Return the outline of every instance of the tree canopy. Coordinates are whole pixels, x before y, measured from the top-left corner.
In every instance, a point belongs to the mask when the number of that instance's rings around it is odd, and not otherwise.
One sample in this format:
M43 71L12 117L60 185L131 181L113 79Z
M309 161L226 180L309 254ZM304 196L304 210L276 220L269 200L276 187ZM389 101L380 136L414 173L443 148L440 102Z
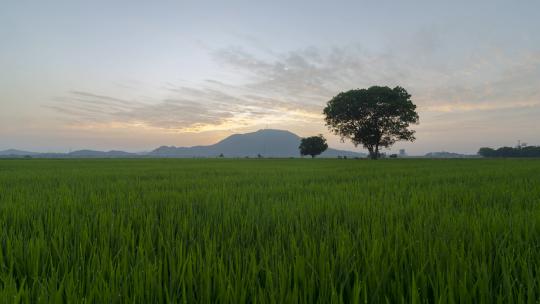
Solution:
M373 86L367 89L357 89L340 93L329 101L323 112L327 127L336 134L341 136L342 140L349 138L355 146L361 144L368 150L372 159L376 159L380 156L379 149L389 147L399 140L415 141L414 130L409 129L410 124L417 124L419 120L416 107L411 100L411 96L403 87L390 88L386 86Z
M318 155L325 151L328 147L326 140L322 135L317 135L319 136L313 136L301 139L301 142L299 147L300 153L302 156L307 155L311 155L312 159L313 158Z

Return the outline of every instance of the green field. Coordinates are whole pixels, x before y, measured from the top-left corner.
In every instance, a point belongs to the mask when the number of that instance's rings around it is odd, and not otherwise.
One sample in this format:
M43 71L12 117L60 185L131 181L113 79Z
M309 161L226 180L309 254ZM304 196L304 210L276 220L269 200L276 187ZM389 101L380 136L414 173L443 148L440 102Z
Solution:
M540 160L325 160L321 159L247 160L142 160L0 160L0 301L8 303L152 303L157 302L302 303L376 303L385 302L488 303L535 302L540 299Z

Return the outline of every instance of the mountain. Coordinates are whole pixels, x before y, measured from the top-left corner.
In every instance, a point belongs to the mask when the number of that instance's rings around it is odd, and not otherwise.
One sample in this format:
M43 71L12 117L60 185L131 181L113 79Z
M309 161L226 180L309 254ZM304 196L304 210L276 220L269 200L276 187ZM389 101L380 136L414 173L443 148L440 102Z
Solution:
M288 131L269 129L265 129L254 132L242 134L234 134L222 140L215 144L206 146L180 147L176 147L162 146L147 154L150 156L157 157L216 157L221 154L227 157L256 157L260 154L264 157L299 157L299 146L301 138L295 134ZM329 157L334 158L338 156L357 157L365 157L366 154L329 148L319 157Z
M133 153L112 150L107 152L102 151L86 150L81 150L75 151L68 153L40 153L23 151L11 149L10 150L0 151L0 157L15 158L22 158L28 156L36 158L118 158L135 157L139 157L140 155Z
M12 149L7 149L9 150L0 151L0 156L33 156L39 153L24 151Z
M130 157L139 156L137 155L138 154L121 151L112 150L107 152L90 150L77 150L79 151L74 151L67 154L66 155L66 156L71 157L87 157L91 158L96 157L102 158L113 157Z
M186 147L163 146L147 153L132 153L113 150L109 151L81 150L75 151L68 153L39 153L16 150L12 149L3 151L0 151L0 157L17 158L21 158L27 156L38 158L125 158L148 157L194 158L199 157L216 157L222 154L226 157L257 157L259 154L264 157L286 158L293 157L299 157L299 146L301 138L295 134L284 130L265 129L254 132L242 134L234 134L213 145ZM335 158L339 156L344 156L352 158L357 157L365 157L366 154L329 148L318 157Z
M479 157L476 155L469 155L443 151L441 152L430 152L424 155L424 157L431 158L472 158Z

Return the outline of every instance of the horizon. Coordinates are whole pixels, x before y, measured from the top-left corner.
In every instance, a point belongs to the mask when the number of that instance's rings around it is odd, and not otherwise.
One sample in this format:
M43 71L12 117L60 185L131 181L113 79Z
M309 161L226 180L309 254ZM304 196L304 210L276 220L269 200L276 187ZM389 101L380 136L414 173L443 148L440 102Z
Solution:
M162 145L146 151L130 151L115 149L111 149L99 150L83 148L79 149L70 149L67 151L31 151L13 148L5 149L0 150L0 152L14 151L19 152L25 152L43 154L69 154L73 152L89 151L96 152L128 152L134 154L139 154L143 156L161 148L186 148L207 147L215 145L235 135L244 135L258 133L268 131L290 133L295 136L299 136L298 135L288 130L274 129L261 129L251 132L232 134L215 142L208 145L182 146L166 145ZM454 153L465 156L477 156L478 153L467 154L463 153L458 153L451 151L432 151L422 154L411 154L403 148L406 157L422 157L432 153ZM327 148L345 152L363 153L367 157L367 152L350 150L346 148L341 149L330 146ZM381 151L388 155L393 154L399 154L401 149L389 148L391 149L384 149Z
M32 151L13 148L5 149L0 150L0 152L14 151L19 152L25 152L43 154L69 154L73 152L89 151L96 152L127 152L135 154L139 154L142 156L160 148L166 147L167 148L188 148L212 146L217 144L225 140L234 135L242 135L253 134L262 132L267 131L290 133L295 136L299 136L292 132L287 130L277 129L260 129L252 132L240 133L236 133L228 136L208 145L180 146L173 146L162 145L146 151L130 151L115 149L98 150L92 149L83 148L79 149L70 149L67 151ZM424 154L410 154L405 149L406 156L411 157L421 157L427 154L432 153L456 153L451 151L431 151ZM368 154L363 151L356 151L350 150L346 148L342 149L335 148L335 147L330 146L327 148L338 150L337 151L363 153L366 157ZM387 154L398 154L401 152L393 148L388 149L382 149ZM463 155L476 156L478 153L469 154L465 154L457 153Z
M330 133L324 123L322 110L328 101L339 92L376 85L405 87L418 107L420 123L411 127L417 131L415 142L397 142L389 151L405 149L410 156L443 151L475 155L480 147L515 146L518 141L540 146L540 39L538 35L540 1L515 2L493 1L438 3L418 1L407 3L342 1L334 4L314 1L258 3L238 1L223 3L178 2L164 1L145 3L96 1L91 3L71 3L67 1L49 1L45 3L8 3L0 13L2 42L0 49L0 150L15 149L36 152L89 150L138 152L149 151L160 146L184 146L211 145L230 135L268 129L287 130L301 137L323 134L332 148L364 153L368 152Z

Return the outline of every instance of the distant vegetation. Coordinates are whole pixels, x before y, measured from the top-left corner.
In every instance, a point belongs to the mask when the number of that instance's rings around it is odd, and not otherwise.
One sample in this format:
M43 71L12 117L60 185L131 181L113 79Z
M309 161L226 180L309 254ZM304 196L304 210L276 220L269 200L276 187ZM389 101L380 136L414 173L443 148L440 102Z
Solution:
M301 142L299 148L301 156L309 155L313 158L328 149L328 145L325 138L321 135L313 136L301 139Z
M540 146L521 146L519 147L503 147L496 149L485 147L479 149L478 154L484 157L540 157Z
M367 89L358 89L340 93L329 101L323 112L326 123L330 130L344 138L350 139L355 146L360 144L368 150L371 158L376 159L380 157L379 148L388 148L398 141L415 141L414 130L409 129L409 125L418 123L419 118L415 106L411 100L411 96L404 88L396 87L392 89L388 87L373 86Z
M214 158L203 160L154 159L126 160L0 160L0 302L13 303L383 303L533 303L540 298L540 183L540 161L498 160L418 160L378 162L345 161L332 159L310 161L257 159L226 160Z

